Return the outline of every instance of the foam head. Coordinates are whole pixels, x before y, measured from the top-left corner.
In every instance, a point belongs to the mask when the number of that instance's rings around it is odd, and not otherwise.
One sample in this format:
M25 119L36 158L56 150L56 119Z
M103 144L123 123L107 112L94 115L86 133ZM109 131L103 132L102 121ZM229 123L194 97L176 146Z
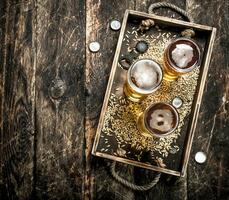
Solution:
M151 106L147 112L145 117L146 117L145 121L146 125L150 131L154 133L163 135L173 131L176 127L178 122L178 115L175 109L171 106L167 104L161 103L156 103L158 104L154 104L152 107Z
M185 68L192 59L194 55L193 52L193 48L191 46L184 44L177 44L175 49L172 52L172 58L175 62L177 66L181 68Z
M170 61L172 65L183 70L187 70L195 66L199 63L200 56L200 52L199 48L195 42L189 39L185 38L179 38L171 43L168 47L167 52L168 57L169 55L169 61Z
M145 60L140 60L135 63L131 69L130 78L131 76L131 82L138 88L144 90L151 90L158 86L160 83L162 79L162 72L160 66L155 62L151 60L147 60L143 59Z

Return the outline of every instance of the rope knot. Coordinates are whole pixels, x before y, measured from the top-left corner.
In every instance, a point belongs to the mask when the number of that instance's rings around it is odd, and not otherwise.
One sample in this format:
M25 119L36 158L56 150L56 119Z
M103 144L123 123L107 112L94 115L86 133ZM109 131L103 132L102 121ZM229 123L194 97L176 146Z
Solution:
M190 38L195 36L195 31L192 29L185 29L185 30L181 32L181 35L184 37L189 37Z
M155 25L155 24L154 20L150 19L144 19L146 20L142 20L140 26L140 30L143 31L151 29L149 28L151 27Z

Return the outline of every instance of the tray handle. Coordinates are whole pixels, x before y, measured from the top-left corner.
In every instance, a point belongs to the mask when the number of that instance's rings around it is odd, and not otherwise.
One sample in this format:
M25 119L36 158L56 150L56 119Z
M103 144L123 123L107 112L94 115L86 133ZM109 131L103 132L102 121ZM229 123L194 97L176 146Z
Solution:
M111 165L111 168L110 168L112 176L119 182L125 186L133 190L140 191L146 191L154 187L158 182L160 178L161 174L162 173L157 173L153 180L150 183L140 186L130 182L127 180L118 175L115 170L116 162L115 160Z
M180 8L173 4L165 2L159 2L157 3L151 4L148 9L148 13L153 14L154 14L154 10L158 8L168 8L172 10L185 17L187 21L192 22L194 21L192 17L188 14L188 12ZM181 35L185 37L194 37L195 35L195 34L194 30L189 28L190 29L185 29L185 30L181 32Z

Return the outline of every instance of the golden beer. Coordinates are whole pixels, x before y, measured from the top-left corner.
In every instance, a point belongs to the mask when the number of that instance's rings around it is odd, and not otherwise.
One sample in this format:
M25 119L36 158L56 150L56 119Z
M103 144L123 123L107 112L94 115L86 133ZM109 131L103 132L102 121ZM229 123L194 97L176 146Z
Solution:
M137 61L129 68L129 69L127 73L127 79L124 85L123 89L124 93L128 99L134 102L138 102L142 100L152 93L158 89L161 83L163 76L161 66L156 62L150 59L141 59Z
M156 103L151 105L142 113L140 115L137 121L137 126L140 132L144 135L148 137L155 136L160 137L164 137L174 132L178 125L179 121L179 116L177 110L171 105L166 103L160 102L161 103Z
M164 67L163 65L164 73L164 79L168 81L172 81L177 79L179 75L180 76L189 72L190 72L198 66L200 61L200 50L198 46L195 42L190 39L181 37L181 38L176 39L171 42L170 43L165 50L164 57Z

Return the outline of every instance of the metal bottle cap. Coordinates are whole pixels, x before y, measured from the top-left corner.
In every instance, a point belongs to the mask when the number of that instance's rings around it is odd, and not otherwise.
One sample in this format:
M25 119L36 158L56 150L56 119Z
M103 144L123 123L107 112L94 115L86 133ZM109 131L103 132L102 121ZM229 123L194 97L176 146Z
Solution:
M201 151L197 152L195 156L195 160L196 162L201 164L205 162L207 157L205 153Z
M116 31L120 29L121 27L121 23L117 20L112 20L110 24L111 29Z
M182 106L183 102L181 98L179 97L175 97L172 101L172 105L176 108L180 108Z
M137 52L139 52L141 54L145 53L148 49L148 43L145 41L140 41L136 44L136 48L135 46Z
M94 41L95 42L91 42L89 45L89 50L92 52L98 52L100 49L100 44L98 42Z

